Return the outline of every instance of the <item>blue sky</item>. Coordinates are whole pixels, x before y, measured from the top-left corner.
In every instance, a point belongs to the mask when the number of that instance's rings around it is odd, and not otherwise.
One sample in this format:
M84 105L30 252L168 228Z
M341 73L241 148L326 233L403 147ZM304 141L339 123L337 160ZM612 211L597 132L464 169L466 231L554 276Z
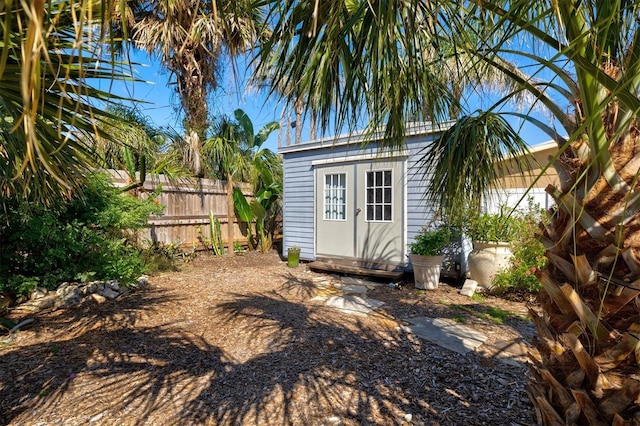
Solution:
M144 102L137 104L138 109L158 126L170 126L177 130L182 130L182 119L176 111L180 101L173 88L168 85L170 76L168 72L162 69L158 61L143 53L137 53L132 56L132 61L139 63L133 66L134 75L139 79L147 82L127 82L117 81L110 83L106 81L98 82L99 87L104 90L109 90L114 93ZM271 121L279 121L282 108L276 101L268 100L265 94L245 89L244 84L248 76L244 69L238 70L238 82L230 68L223 73L219 88L213 96L214 101L209 111L211 118L226 114L233 117L233 112L239 108L245 110L253 122L256 131ZM273 132L266 144L267 148L277 151L277 132Z
M153 120L157 126L170 126L177 130L182 130L182 120L176 112L176 108L180 102L172 87L168 86L169 78L169 73L161 69L159 62L143 53L135 53L131 59L139 64L134 66L135 77L148 82L144 83L139 82L133 83L113 82L111 88L107 82L103 81L99 83L101 89L108 89L117 94L147 102L137 105L141 112ZM279 122L283 106L273 99L268 99L265 93L244 87L248 76L248 71L244 68L244 61L240 60L238 64L237 75L234 75L229 65L222 76L218 90L213 96L214 102L210 109L210 116L216 117L225 114L232 116L233 112L238 108L243 109L253 121L256 131L266 124L272 121ZM533 125L525 124L520 130L520 135L530 145L541 143L550 139ZM483 107L488 107L493 100L472 97L472 101L478 104L468 106L471 110ZM277 131L270 136L265 145L273 151L277 151ZM302 141L309 140L308 123L303 129ZM517 130L521 123L511 120L512 125Z

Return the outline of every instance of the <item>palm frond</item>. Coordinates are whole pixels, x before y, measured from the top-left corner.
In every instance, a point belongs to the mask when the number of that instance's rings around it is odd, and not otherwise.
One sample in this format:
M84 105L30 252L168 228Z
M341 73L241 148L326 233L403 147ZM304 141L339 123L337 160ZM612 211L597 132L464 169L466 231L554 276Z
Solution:
M43 8L21 9L27 3L7 2L0 24L3 34L0 74L0 113L2 117L0 155L5 161L0 161L0 192L3 197L22 197L51 204L61 197L69 197L80 188L87 167L94 165L91 147L84 144L84 134L100 132L96 124L105 120L108 116L101 106L116 101L118 97L106 91L96 89L88 82L103 79L130 79L122 65L104 59L102 46L91 25L100 23L102 18L96 11L100 10L96 2L74 4L72 8L59 1L51 1Z
M526 144L513 130L503 117L498 114L486 112L475 116L467 116L460 119L431 144L424 148L418 166L428 184L424 197L436 207L443 217L455 223L461 219L461 215L471 206L478 206L484 191L492 185L506 168L508 159L512 162L511 166L522 172L530 166L524 156L528 151Z

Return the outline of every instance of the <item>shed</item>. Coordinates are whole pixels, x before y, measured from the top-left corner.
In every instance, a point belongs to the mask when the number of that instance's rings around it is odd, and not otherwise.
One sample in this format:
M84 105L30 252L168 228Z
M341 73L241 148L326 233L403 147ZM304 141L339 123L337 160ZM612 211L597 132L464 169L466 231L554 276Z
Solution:
M283 204L283 255L291 247L300 247L300 259L387 271L403 271L408 261L408 247L414 237L433 218L434 210L424 199L425 185L421 170L417 166L421 150L452 123L435 127L430 123L412 123L407 126L405 149L399 150L378 150L383 134L377 134L365 141L364 133L355 133L322 139L280 148L279 153L283 156L284 179Z

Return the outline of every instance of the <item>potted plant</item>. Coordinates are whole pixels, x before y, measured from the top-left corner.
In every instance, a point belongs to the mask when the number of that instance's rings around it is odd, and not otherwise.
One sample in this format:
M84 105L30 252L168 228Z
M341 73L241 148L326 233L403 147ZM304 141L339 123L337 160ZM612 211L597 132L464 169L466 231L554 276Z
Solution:
M502 208L498 214L483 213L471 215L468 219L465 226L465 233L473 241L473 248L468 257L468 263L469 273L472 279L478 282L478 285L487 289L491 289L493 285L492 281L497 272L510 266L510 260L512 255L511 244L519 235L523 219L511 212L507 213Z
M431 230L424 228L421 233L415 236L413 241L410 245L410 257L413 268L414 274L415 287L421 289L433 289L437 288L439 282L442 263L444 259L443 252L445 248L452 240L454 236L452 229L447 226L444 226Z

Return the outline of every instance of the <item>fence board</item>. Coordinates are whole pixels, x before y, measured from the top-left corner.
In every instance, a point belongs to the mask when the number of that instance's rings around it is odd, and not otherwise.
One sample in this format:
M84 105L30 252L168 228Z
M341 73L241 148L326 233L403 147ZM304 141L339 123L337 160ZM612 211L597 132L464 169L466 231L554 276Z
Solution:
M164 175L156 176L147 175L146 179L139 196L146 197L161 185L162 191L156 198L161 205L166 206L163 215L149 217L150 228L141 231L141 238L164 244L172 243L187 247L198 246L202 245L200 233L209 238L209 211L221 222L221 230L225 244L228 240L228 230L226 182L207 179L182 179L177 182L170 182ZM106 171L112 176L115 187L124 187L130 182L126 172L111 169ZM246 244L246 224L240 223L236 217L234 224L234 240L242 244ZM233 186L240 188L250 202L253 197L250 184L244 183L238 183Z

